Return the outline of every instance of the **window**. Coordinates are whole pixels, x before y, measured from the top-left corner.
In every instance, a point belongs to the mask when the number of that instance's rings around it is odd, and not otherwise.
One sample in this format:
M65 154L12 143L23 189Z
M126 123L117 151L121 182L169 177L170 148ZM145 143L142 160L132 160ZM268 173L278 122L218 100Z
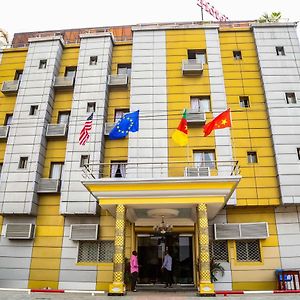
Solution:
M244 108L248 108L250 107L250 103L249 98L248 96L240 96L239 99L240 103L240 107Z
M199 62L200 62L204 64L206 63L206 50L202 49L198 50L188 50L188 59L196 59L198 63Z
M235 51L233 51L233 56L235 60L242 60L242 55L241 51L237 50Z
M3 124L7 126L11 125L12 120L13 116L13 114L6 114L5 119L5 123Z
M29 115L37 115L38 107L38 105L31 105L30 108Z
M114 252L114 241L110 241L109 240L105 241L79 241L78 253L78 257L77 261L80 262L113 262Z
M90 155L82 155L81 158L80 163L80 167L84 167L84 166L89 164L90 159Z
M118 64L118 74L127 74L128 76L129 78L131 74L131 64Z
M277 56L285 56L285 54L284 47L282 46L277 46L276 49Z
M22 77L23 73L23 70L16 70L14 80L19 80L20 81Z
M111 161L111 178L125 178L126 176L126 171L127 161Z
M248 241L236 241L236 253L237 261L261 261L260 244L259 240L250 240Z
M50 170L50 174L49 178L54 179L61 179L63 170L64 163L60 162L52 162L51 165Z
M98 57L96 56L92 56L91 55L89 64L92 65L96 65L97 63Z
M248 162L249 163L256 163L258 162L257 153L253 151L251 152L247 152Z
M69 124L70 112L71 111L65 111L63 112L59 112L58 117L58 124L67 124L67 125Z
M296 104L297 102L296 96L295 93L291 92L293 93L285 93L287 103L290 104Z
M18 168L21 169L26 169L27 167L28 161L28 157L20 157L19 164Z
M65 77L75 77L76 75L77 67L75 66L71 66L73 67L66 67L65 72Z
M227 241L225 240L211 240L210 243L210 258L214 260L215 261L224 261L228 262L228 248Z
M1 176L3 165L3 163L0 163L0 174Z
M121 119L124 115L125 114L129 112L129 110L127 109L116 109L115 111L114 122L116 122Z
M195 167L208 167L211 169L215 168L215 152L210 150L200 151L196 150L198 151L194 151L193 154L194 159Z
M39 69L46 69L47 64L47 60L45 58L44 60L40 60L39 65Z
M297 148L297 153L299 161L300 159L300 148Z
M89 113L95 112L96 104L95 102L88 102L87 105L87 112L91 112Z
M208 96L200 96L198 97L190 97L190 103L191 109L196 110L202 112L210 112L210 97Z

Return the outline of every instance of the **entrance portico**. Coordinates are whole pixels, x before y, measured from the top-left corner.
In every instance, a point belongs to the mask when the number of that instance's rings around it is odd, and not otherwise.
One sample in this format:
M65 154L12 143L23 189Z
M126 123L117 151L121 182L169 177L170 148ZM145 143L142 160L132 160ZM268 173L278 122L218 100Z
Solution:
M144 228L146 231L161 222L161 216L165 215L166 221L174 226L174 231L178 226L184 233L184 228L195 227L194 234L196 239L194 250L194 256L198 266L197 286L200 294L214 294L214 289L210 279L208 224L208 219L214 218L219 211L223 208L231 196L240 180L240 176L220 177L202 177L176 178L144 179L116 178L94 179L83 181L85 186L98 200L101 207L108 210L111 214L115 216L116 224L114 268L114 281L110 287L110 294L125 294L124 275L124 268L120 264L124 263L125 231L120 226L127 220L134 224L136 228ZM177 214L166 216L165 213L172 210Z

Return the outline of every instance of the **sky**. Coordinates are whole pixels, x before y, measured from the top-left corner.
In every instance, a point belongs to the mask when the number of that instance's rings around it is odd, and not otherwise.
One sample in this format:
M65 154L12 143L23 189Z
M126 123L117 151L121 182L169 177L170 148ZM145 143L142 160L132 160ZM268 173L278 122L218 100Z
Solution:
M2 1L1 5L0 20L0 27L7 31L11 40L15 32L24 32L50 30L123 25L130 25L143 23L172 22L201 21L201 9L197 4L197 0L154 0L150 1L142 0L84 0L83 2L66 0L17 0L13 1ZM241 0L209 0L210 4L214 6L219 12L226 15L230 21L258 19L264 12L270 13L280 11L284 20L292 22L300 21L299 0L253 0L249 1ZM208 21L215 20L208 13L204 11L204 20ZM298 28L298 36L300 36L300 29Z

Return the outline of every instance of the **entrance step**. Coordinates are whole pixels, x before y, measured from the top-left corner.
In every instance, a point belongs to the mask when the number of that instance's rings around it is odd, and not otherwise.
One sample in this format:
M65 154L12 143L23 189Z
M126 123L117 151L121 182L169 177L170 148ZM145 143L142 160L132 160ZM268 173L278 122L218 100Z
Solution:
M165 288L165 285L163 284L137 284L137 290L142 291L164 292L196 292L197 290L195 286L193 285L187 285L173 284L171 288Z

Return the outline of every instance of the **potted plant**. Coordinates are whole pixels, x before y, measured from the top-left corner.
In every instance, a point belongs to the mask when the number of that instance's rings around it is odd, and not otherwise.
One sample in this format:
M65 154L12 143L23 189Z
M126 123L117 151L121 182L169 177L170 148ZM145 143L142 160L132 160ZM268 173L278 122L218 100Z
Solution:
M216 282L218 279L216 277L217 274L220 273L222 277L223 275L224 277L224 269L222 265L218 262L214 261L213 258L210 261L210 270L211 278L211 282Z

